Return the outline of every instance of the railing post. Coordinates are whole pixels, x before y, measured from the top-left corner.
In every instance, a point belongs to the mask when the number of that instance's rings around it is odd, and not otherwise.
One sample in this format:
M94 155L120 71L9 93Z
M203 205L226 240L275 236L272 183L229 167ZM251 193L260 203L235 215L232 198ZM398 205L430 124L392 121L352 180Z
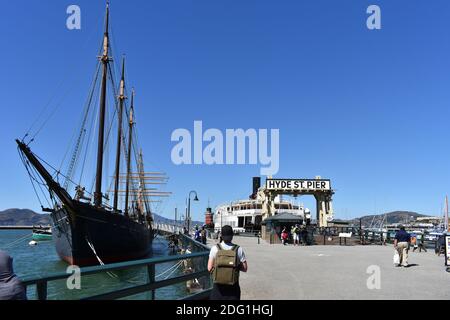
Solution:
M151 284L155 283L155 264L149 264L151 265L147 265L148 279L149 283ZM151 293L151 300L155 300L155 290L152 290Z
M43 280L45 281L38 281L36 284L37 296L38 300L47 300L47 281Z

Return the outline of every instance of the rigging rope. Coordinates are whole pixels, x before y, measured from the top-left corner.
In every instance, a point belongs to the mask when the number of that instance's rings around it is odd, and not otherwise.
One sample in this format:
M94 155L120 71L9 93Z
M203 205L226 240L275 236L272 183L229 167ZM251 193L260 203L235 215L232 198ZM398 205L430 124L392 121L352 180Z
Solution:
M48 108L56 98L57 94L62 91L60 90L65 83L75 79L76 72L70 72L74 69L73 64L71 64L66 70L62 79L59 83L53 95L49 99L48 101L41 110L41 111L34 121L33 121L22 140L31 135L31 132L45 114ZM95 25L91 32L87 37L85 41L77 49L81 51L85 49L88 44L98 32L100 28L103 17L99 16ZM47 123L49 119L56 111L59 107L63 101L60 102L43 123ZM28 143L31 143L41 130L42 130L43 126L42 124L38 131ZM98 52L101 52L103 44L103 38L99 47Z
M71 178L73 177L73 173L79 156L79 149L86 135L86 123L91 109L93 97L98 79L100 71L100 63L97 63L97 70L95 76L91 85L91 89L85 107L84 114L82 119L77 142L74 149L70 163L67 170L67 176ZM64 186L67 190L68 184L68 180L66 179ZM67 151L61 163L61 167L67 155Z
M98 255L93 244L89 241L88 237L86 235L86 240L88 244L88 245L94 254L100 265L104 266L105 265L101 259ZM155 278L159 277L165 274L170 270L172 270L175 266L176 268L164 279L168 279L178 268L182 263L184 261L180 261L180 262L166 270L162 273L158 275L155 276ZM115 279L122 280L117 275L112 272L107 271L109 272L106 272L109 276ZM123 280L126 282L134 284L138 284L141 282L134 282L130 280Z
M89 246L96 257L99 263L103 266L105 265L98 255L93 245L86 236L86 240ZM113 278L118 279L118 276L111 272L106 272L107 274Z
M14 247L19 244L25 240L26 240L32 235L28 234L15 240L10 243L3 246L2 249L7 250L5 249L10 249Z
M85 147L85 150L83 162L81 168L80 176L78 185L80 185L84 175L84 171L86 166L87 159L89 155L92 151L93 145L94 145L95 133L94 135L95 130L94 128L96 127L98 120L98 115L96 112L95 116L93 116L91 120L91 124L89 130L89 135L91 138L87 140L87 143ZM95 103L97 103L98 97L99 96L97 96L94 102ZM92 189L89 190L92 192Z
M43 205L41 200L37 191L34 183L33 178L29 170L28 162L24 159L24 156L20 150L18 150L19 154L20 157L27 172L34 191L36 196L37 197L39 202L41 206L42 209L43 207Z

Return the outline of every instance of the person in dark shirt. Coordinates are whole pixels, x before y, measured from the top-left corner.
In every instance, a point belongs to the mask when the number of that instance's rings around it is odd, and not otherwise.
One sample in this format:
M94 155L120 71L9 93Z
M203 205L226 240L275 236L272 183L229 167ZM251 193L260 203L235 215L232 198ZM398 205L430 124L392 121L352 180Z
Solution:
M201 232L200 230L201 239L201 243L205 245L207 244L207 233L205 227L206 226L203 226Z
M440 235L437 240L436 243L435 249L435 253L439 256L440 256L440 254L445 252L445 235Z
M397 251L399 255L400 259L399 262L399 266L409 267L408 266L408 253L411 240L411 237L409 233L405 231L405 227L404 226L400 226L400 230L396 233L394 243L394 247Z
M4 251L0 250L0 300L27 300L26 289L22 282L18 278L14 273L13 268L13 259Z
M427 252L424 242L424 234L418 234L417 237L417 247L415 247L413 251L417 248L419 249L419 254L423 249L426 253Z

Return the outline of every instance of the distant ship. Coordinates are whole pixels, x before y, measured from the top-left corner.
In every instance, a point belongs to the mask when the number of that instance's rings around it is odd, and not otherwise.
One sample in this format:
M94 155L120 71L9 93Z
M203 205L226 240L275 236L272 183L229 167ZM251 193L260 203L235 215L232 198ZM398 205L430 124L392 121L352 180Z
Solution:
M225 225L228 225L232 227L234 232L246 232L261 231L262 216L262 201L257 199L256 194L261 184L260 178L253 178L253 192L248 199L237 200L217 206L213 216L214 228L216 232L220 231L221 227ZM311 214L309 209L305 208L303 204L296 204L290 201L283 200L279 195L275 199L275 215L282 213L288 213L298 217L299 219L305 222L309 219L311 219Z
M125 69L125 61L123 61L120 83L118 93L114 95L113 106L107 105L107 92L110 87L115 91L109 33L109 4L106 6L105 29L95 79L89 95L78 138L74 147L72 159L68 164L67 174L63 175L59 170L52 167L30 150L29 145L33 140L25 142L27 135L21 140L16 140L21 158L29 174L35 190L43 185L48 191L52 207L42 209L50 213L53 221L53 236L57 252L61 259L73 265L85 266L131 260L146 257L150 252L154 234L152 226L153 219L150 204L150 197L168 196L169 193L157 192L155 188L147 188L148 184L164 184L166 177L161 172L147 173L144 170L142 151L137 151L134 127L134 89L132 94L130 107L126 106ZM83 148L82 142L88 143L97 133L98 137L96 147L96 161L90 161L96 166L90 178L93 178L92 187L89 191L78 182L73 182L74 168L80 161L85 165L89 147ZM110 191L102 190L102 183L104 178L105 148L111 135L112 125L116 119L117 134L115 158L115 169ZM93 111L94 91L100 95L98 112ZM121 159L123 155L126 165L126 174L120 174ZM132 171L132 157L136 160L136 173ZM109 204L109 191L114 195L113 205ZM114 113L116 117L104 119L108 113ZM58 179L65 176L65 182L62 186ZM128 135L125 134L124 126L128 127ZM85 172L81 171L80 180ZM86 154L80 156L83 149ZM122 210L118 208L121 201ZM52 143L60 143L57 139ZM124 111L128 118L123 117ZM125 184L125 190L120 189ZM70 194L69 189L75 194Z
M262 202L255 199L248 199L246 200L238 200L217 206L215 210L214 219L215 230L219 231L223 225L230 225L235 232L261 231L262 213ZM282 213L289 213L300 218L300 220L306 221L307 218L310 218L310 210L301 204L295 204L289 201L280 200L278 196L275 200L275 215Z

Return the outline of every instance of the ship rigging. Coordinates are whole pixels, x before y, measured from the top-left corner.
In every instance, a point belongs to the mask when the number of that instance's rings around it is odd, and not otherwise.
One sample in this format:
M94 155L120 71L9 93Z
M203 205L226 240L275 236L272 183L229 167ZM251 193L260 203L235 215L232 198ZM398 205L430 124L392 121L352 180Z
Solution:
M16 140L20 156L30 177L35 192L44 211L50 212L53 220L56 250L61 258L69 263L82 266L96 264L99 258L106 263L140 258L149 254L153 237L152 217L152 203L160 203L155 200L170 196L170 192L159 191L155 186L164 186L169 179L163 172L145 172L143 154L139 144L136 125L135 100L135 89L132 90L130 104L127 103L127 92L125 68L125 58L122 59L121 75L118 88L115 84L115 76L112 50L110 40L110 8L108 2L106 9L104 32L95 73L81 120L70 160L66 162L64 157L62 164L67 164L65 174L45 161L31 150L30 145L35 139L36 135L29 139L29 133L21 140ZM112 147L113 129L117 129L115 149L114 173L107 189L108 177L105 173L109 170L108 150ZM93 178L90 185L85 181L90 174ZM93 152L96 148L95 161L90 161ZM112 102L108 101L109 92L113 93ZM41 199L42 195L47 199L46 207ZM96 164L89 172L88 163ZM97 113L94 106L98 103ZM97 137L96 145L93 137ZM121 170L125 164L125 171Z

